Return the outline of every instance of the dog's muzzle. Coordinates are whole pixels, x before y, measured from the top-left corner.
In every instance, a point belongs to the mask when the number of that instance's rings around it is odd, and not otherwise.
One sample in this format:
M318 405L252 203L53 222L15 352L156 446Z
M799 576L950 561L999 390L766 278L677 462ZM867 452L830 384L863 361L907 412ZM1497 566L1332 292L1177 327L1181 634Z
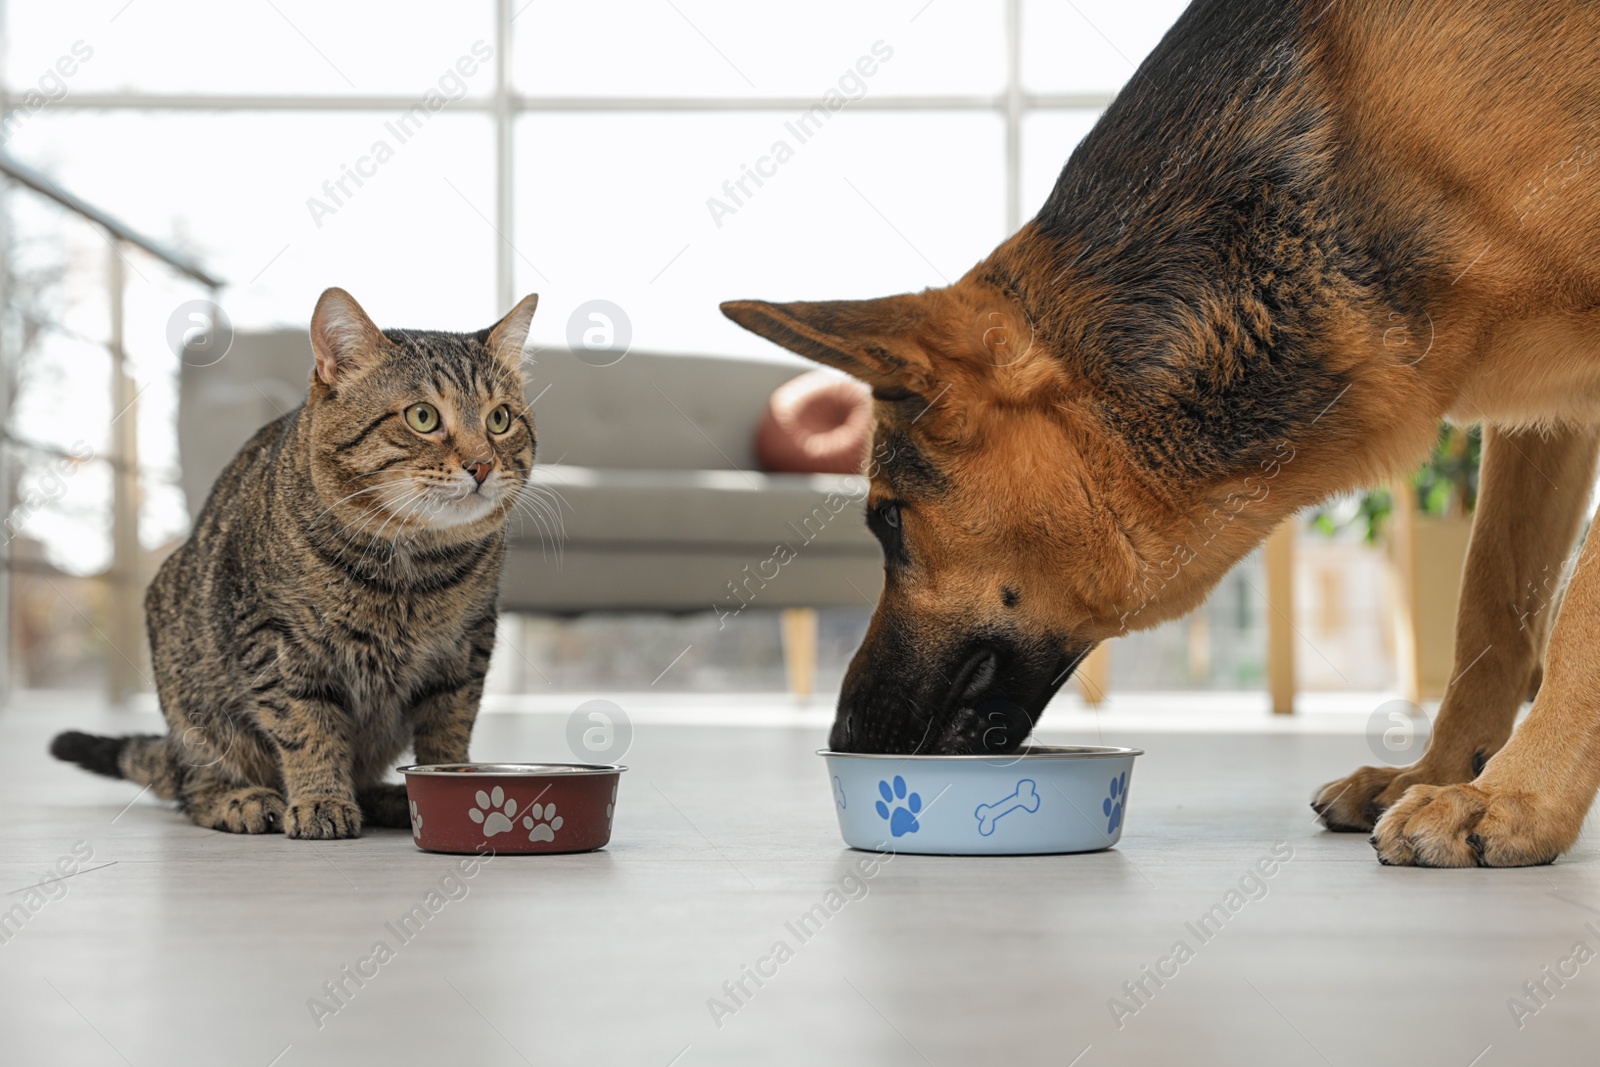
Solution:
M891 640L864 643L849 668L829 742L834 751L934 754L1007 754L1021 748L1046 706L1088 650L1019 640L1008 635L975 634L941 662L909 654L911 642Z

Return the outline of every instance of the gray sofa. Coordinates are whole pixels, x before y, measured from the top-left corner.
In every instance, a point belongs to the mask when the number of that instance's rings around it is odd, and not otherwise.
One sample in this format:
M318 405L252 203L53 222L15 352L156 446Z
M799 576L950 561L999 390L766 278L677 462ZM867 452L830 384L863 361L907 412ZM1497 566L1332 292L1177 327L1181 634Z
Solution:
M631 352L612 366L592 366L565 349L535 352L530 387L539 439L536 481L556 508L565 535L551 541L531 518L513 520L512 549L503 584L502 605L506 610L567 615L591 611L734 612L749 609L871 606L882 578L880 551L861 521L863 480L846 476L769 474L758 470L751 440L772 389L807 368L796 359L744 359ZM224 465L256 428L302 401L311 367L309 340L303 330L239 333L225 358L211 366L183 365L180 386L179 438L183 486L193 515Z

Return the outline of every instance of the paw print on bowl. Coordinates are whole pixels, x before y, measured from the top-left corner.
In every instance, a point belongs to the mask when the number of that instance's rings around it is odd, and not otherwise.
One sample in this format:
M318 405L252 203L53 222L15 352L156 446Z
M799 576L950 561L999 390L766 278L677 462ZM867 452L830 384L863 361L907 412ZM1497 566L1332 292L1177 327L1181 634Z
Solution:
M529 841L554 841L555 833L561 829L565 819L556 814L556 805L552 802L542 805L536 803L531 806L522 821L523 828L529 830Z
M501 787L495 786L490 794L478 789L475 796L477 806L468 810L468 816L472 821L481 825L486 839L514 829L512 820L516 811L516 800L507 797Z
M1108 820L1106 834L1115 833L1121 823L1126 796L1127 772L1125 771L1120 775L1112 778L1109 785L1109 795L1102 803L1102 811Z
M896 775L891 782L879 780L879 792L882 798L874 805L880 817L888 821L891 834L895 837L917 832L920 828L917 816L922 810L922 803L919 793L909 792L902 776Z
M423 818L419 809L416 801L412 800L409 803L410 819L414 838L420 838L423 824Z

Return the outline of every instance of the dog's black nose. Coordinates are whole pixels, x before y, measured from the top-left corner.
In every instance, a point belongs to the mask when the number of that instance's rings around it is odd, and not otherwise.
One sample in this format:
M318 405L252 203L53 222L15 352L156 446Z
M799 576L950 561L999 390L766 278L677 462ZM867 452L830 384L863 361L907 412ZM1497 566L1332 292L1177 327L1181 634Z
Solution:
M981 755L988 754L1006 754L1016 751L1027 740L1033 725L1032 718L1021 704L1004 696L996 694L982 697L956 714L947 731L938 741L936 751L944 753Z
M975 710L983 729L979 737L979 750L988 753L1008 753L1016 750L1026 741L1033 728L1033 719L1021 704L1005 697L994 696L983 699Z
M997 681L1000 670L1000 657L994 649L984 648L974 653L961 669L958 679L961 688L956 697L961 706L974 707Z
M1007 694L1003 676L1007 659L1000 649L985 646L976 651L966 662L957 678L960 690L953 694L956 715L941 743L940 750L982 754L1011 752L1021 745L1031 731L1032 720L1020 703Z

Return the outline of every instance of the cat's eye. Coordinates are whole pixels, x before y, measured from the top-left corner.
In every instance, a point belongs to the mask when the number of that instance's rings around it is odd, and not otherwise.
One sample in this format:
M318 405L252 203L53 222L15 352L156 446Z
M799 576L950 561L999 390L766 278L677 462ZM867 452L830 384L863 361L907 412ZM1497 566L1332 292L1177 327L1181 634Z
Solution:
M500 405L491 411L487 417L486 423L489 431L494 434L503 434L510 428L512 416L507 405Z
M439 428L441 422L438 410L432 405L427 403L420 403L409 406L405 411L404 416L407 423L416 432L425 434L433 432Z

